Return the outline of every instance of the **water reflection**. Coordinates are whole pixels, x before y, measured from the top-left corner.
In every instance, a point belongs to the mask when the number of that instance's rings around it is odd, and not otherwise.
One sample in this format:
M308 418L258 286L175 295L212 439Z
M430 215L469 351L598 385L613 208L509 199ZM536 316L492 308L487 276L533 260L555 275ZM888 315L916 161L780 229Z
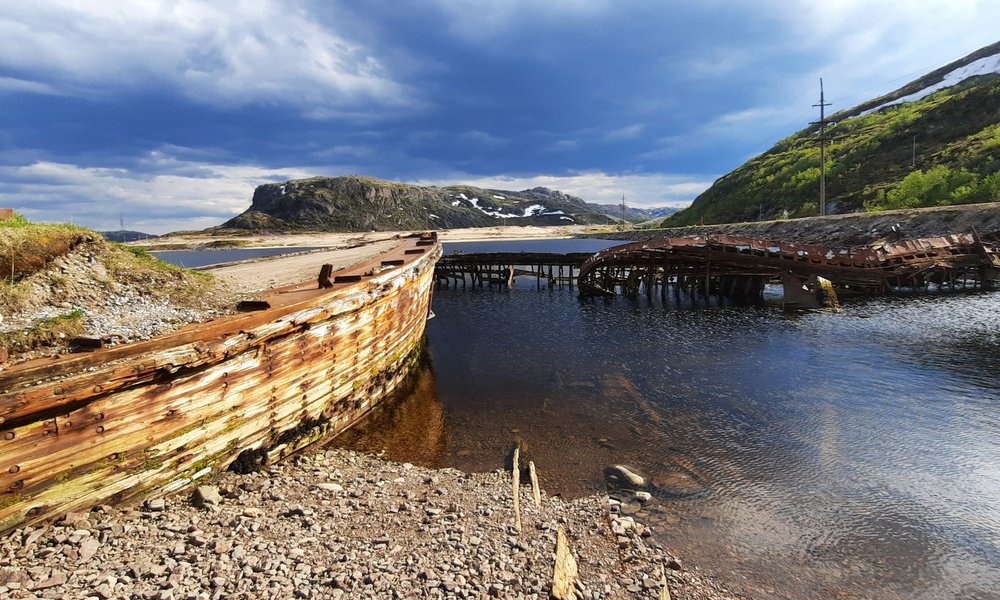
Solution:
M731 307L696 299L579 299L569 290L536 290L533 282L510 290L439 290L428 335L435 370L402 406L404 416L384 416L353 438L368 449L386 449L392 458L476 470L498 469L513 442L525 444L549 492L573 495L603 490L602 469L623 461L648 474L657 485L657 500L643 517L654 524L661 540L698 565L721 575L732 587L775 598L997 598L1000 581L1000 421L997 373L1000 339L997 316L1000 295L981 294L855 301L838 314L813 314L789 319L773 306ZM434 417L428 425L415 414L426 410Z
M434 373L429 361L423 361L412 388L405 397L376 406L359 426L346 431L334 440L335 445L367 452L384 452L387 459L399 462L411 462L434 467L446 466L445 456L448 444L445 407L438 398Z

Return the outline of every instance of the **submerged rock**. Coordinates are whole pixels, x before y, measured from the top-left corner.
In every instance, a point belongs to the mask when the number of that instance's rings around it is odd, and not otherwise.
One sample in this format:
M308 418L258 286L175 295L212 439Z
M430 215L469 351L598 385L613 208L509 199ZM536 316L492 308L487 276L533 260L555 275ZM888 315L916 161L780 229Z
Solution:
M605 480L608 484L614 487L629 489L641 489L648 485L646 479L629 468L622 465L613 465L606 468L604 472Z

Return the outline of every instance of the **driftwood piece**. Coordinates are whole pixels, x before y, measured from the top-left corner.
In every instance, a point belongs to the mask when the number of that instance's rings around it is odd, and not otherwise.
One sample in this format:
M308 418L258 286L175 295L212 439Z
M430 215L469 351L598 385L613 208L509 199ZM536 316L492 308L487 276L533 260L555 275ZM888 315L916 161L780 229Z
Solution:
M521 518L519 502L520 494L519 488L520 486L519 448L515 448L513 454L512 484L513 496L513 504L515 516L515 528L519 533L521 530Z
M576 597L574 588L578 577L578 569L567 539L564 528L560 525L557 531L557 538L551 594L552 598L560 600L568 600Z
M665 568L661 566L660 569L660 589L658 593L658 600L671 600L671 596L667 582L665 572Z
M529 474L532 490L532 494L536 508L540 508L541 504L540 489L535 466L533 461L529 461L528 465L529 467Z

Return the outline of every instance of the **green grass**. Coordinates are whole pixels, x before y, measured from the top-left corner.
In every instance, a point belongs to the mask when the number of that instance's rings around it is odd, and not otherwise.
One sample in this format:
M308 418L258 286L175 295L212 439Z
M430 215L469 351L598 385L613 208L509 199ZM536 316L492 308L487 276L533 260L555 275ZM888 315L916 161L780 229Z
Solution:
M84 331L85 313L80 310L73 310L63 314L47 318L37 322L29 328L11 332L0 333L0 347L4 348L11 354L27 352L43 347L62 346L66 344L70 338L81 335Z
M80 227L63 224L32 224L19 215L12 219L0 221L0 277L10 284L14 283L43 269L55 259L66 254L81 243L102 239L99 233Z

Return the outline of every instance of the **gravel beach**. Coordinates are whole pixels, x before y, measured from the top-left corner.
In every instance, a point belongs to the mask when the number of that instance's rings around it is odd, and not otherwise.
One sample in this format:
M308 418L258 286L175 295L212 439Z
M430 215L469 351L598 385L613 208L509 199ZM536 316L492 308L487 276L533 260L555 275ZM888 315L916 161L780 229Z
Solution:
M225 473L192 494L148 499L140 506L101 506L88 513L73 513L54 525L16 530L0 541L0 597L16 599L45 598L129 598L154 599L265 598L544 598L550 596L557 531L564 528L579 570L574 598L660 598L720 600L734 597L695 570L690 571L658 544L648 528L625 514L629 508L606 496L592 496L568 502L542 494L541 508L534 507L530 486L521 485L522 530L515 529L510 472L467 474L451 469L432 470L344 450L317 449L251 475Z

